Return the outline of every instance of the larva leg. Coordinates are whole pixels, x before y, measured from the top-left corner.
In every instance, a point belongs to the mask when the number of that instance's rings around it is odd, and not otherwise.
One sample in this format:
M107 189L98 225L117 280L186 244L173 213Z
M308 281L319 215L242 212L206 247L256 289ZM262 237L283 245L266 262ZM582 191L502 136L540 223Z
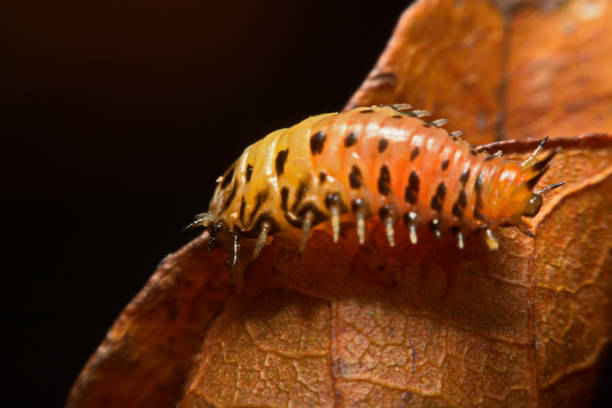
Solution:
M254 260L259 256L264 246L269 233L271 227L269 223L267 222L263 222L261 226L261 230L258 238L252 257L253 261Z
M237 264L239 259L240 241L240 237L235 231L232 236L232 259L230 263L230 267L235 268Z
M217 234L221 226L217 225L212 225L214 226L209 227L209 239L207 248L206 252L209 253L211 250L215 242Z
M330 208L331 220L331 224L333 232L333 242L336 243L338 242L340 230L340 211L338 207L339 206L333 206Z
M497 251L499 248L499 242L491 230L491 229L487 228L485 231L485 242L487 245L490 251Z
M357 223L356 228L357 226L357 230L358 240L360 245L364 245L365 241L365 217L363 213L364 212L360 210L355 213Z
M384 219L385 230L388 241L390 247L394 247L395 245L394 228L393 223L393 219L390 215Z
M299 247L299 253L303 252L308 239L314 218L314 213L311 211L307 211L303 217L302 228L302 236L301 241Z

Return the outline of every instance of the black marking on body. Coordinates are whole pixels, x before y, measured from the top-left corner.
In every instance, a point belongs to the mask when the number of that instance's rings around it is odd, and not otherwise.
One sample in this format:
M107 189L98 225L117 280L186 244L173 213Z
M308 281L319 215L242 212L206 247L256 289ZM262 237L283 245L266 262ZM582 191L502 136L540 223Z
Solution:
M414 147L414 148L411 152L410 157L410 161L412 161L419 155L420 151L419 147Z
M392 115L392 118L397 119L402 119L403 117L403 115L399 114L397 115Z
M275 160L275 166L277 175L279 176L283 174L285 165L286 164L289 151L289 149L285 149L278 152Z
M231 192L230 193L227 197L227 198L223 204L222 209L223 207L223 211L227 210L236 194L237 190L237 184L239 183L233 183Z
M319 174L319 183L322 184L326 181L327 175L324 171L321 171Z
M453 205L452 210L452 214L460 218L463 216L463 212L465 209L467 205L467 196L465 190L461 189L463 190L460 190L459 195L457 200Z
M304 181L302 181L299 185L297 189L295 202L293 204L291 208L291 212L295 213L299 205L304 198L305 195L308 189L308 182Z
M442 171L446 171L444 170L448 169L450 162L451 161L447 159L442 162L441 167Z
M287 207L289 192L289 188L285 186L281 190L281 209L285 212L287 211Z
M532 190L544 174L546 172L546 168L543 170L535 176L526 182L526 184L529 190Z
M223 176L223 179L221 184L221 188L223 189L227 187L230 183L232 180L234 172L234 167L232 167L225 173L227 174Z
M391 178L389 170L387 165L381 165L380 172L377 184L378 190L380 194L384 195L388 195L390 191L390 186Z
M380 153L384 152L387 148L389 143L387 139L383 137L381 137L378 142L377 149L379 153Z
M436 192L432 198L430 204L431 208L437 211L441 211L443 203L445 198L446 192L446 187L444 183L445 182L440 182L438 186L437 187Z
M372 109L367 109L359 111L361 113L365 114L374 112L374 110Z
M327 219L327 215L315 204L311 202L305 202L299 210L297 214L298 219L290 224L298 228L302 228L303 226L304 217L307 212L311 212L315 215L312 222L312 226L319 224Z
M411 204L415 204L417 200L419 189L420 184L420 180L416 171L412 171L409 177L409 181L408 185L405 190L405 200Z
M264 222L268 223L270 227L268 234L271 235L276 233L281 230L280 226L278 222L271 214L267 213L262 213L264 214L259 215L254 223L254 228L253 228L247 232L243 232L246 237L254 237L258 236L262 228Z
M389 205L384 205L386 206L382 206L379 210L379 217L382 221L383 220L388 217L392 216L394 212L393 207Z
M474 218L481 220L484 220L484 216L480 210L482 203L482 199L481 194L482 190L483 178L482 169L478 175L475 182L474 186L474 190L476 193L476 202L474 208Z
M241 200L241 203L239 213L239 217L241 224L245 225L244 224L244 216L246 204L246 199L245 201L244 195Z
M441 234L439 228L439 220L437 219L433 219L429 222L429 226L431 231L436 239L439 240L441 239Z
M253 166L249 164L247 164L247 168L245 173L246 181L247 182L249 182L251 178L253 170Z
M249 225L251 225L263 203L267 200L268 196L268 190L259 191L256 195L254 208L249 218Z
M340 193L336 192L334 193L328 193L325 198L325 205L329 210L331 207L335 207L339 208L341 213L343 213L347 211L347 207L345 203L344 203L340 194Z
M349 171L349 184L352 189L357 189L361 187L362 183L362 177L361 173L359 169L356 165L352 165L350 173Z
M469 177L470 171L469 164L468 166L461 175L460 177L460 181L464 187Z
M407 227L415 222L417 217L417 213L415 212L405 212L403 215L403 221L405 226Z
M319 131L310 137L310 145L311 153L314 155L322 153L323 150L326 137L325 133L323 131Z
M423 121L423 127L428 128L432 128L430 127L435 126L431 123L426 121Z
M351 132L345 137L344 142L344 146L348 148L356 144L357 140L357 136L355 132Z

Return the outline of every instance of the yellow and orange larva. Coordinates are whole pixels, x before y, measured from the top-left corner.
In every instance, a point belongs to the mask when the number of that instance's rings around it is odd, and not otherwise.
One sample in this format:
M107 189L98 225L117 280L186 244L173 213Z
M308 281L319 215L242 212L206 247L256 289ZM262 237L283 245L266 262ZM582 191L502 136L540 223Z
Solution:
M258 238L253 257L258 257L269 235L298 242L302 251L312 228L321 223L330 221L334 242L338 241L341 225L354 225L360 245L366 241L366 220L377 217L384 226L389 245L395 246L394 226L401 221L409 231L410 242L417 244L419 227L427 225L438 240L443 231L450 229L455 234L459 248L464 248L464 234L479 230L483 231L486 244L493 251L500 246L492 232L496 227L511 225L521 226L521 216L535 216L542 203L541 194L564 183L555 184L535 191L534 186L548 168L548 163L559 150L554 150L538 161L537 157L545 141L522 163L507 160L499 154L490 155L475 148L460 138L460 132L447 133L441 126L447 122L443 118L429 122L421 119L428 112L412 109L409 104L352 109L346 112L313 116L292 127L275 131L247 148L233 165L221 176L207 212L199 215L190 226L203 226L209 229L211 246L218 231L229 231L233 238L232 266L237 264L240 237Z

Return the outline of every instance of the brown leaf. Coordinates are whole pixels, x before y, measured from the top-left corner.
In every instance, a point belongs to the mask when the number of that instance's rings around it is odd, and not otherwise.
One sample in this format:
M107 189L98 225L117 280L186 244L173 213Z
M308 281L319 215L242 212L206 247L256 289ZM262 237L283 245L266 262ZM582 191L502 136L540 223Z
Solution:
M440 243L423 235L418 246L409 245L404 228L397 228L397 248L388 248L382 229L375 231L374 246L359 247L344 239L333 245L328 231L316 230L302 257L274 242L265 248L260 258L247 269L243 292L230 293L224 252L216 249L206 257L206 234L165 260L138 297L125 309L75 383L67 403L67 408L114 406L147 407L270 406L578 406L587 403L597 373L612 337L612 176L612 135L595 134L551 140L547 148L564 147L540 185L566 180L567 186L547 195L541 212L531 223L535 239L509 227L501 232L501 250L490 254L476 235L467 238L465 251L458 251L448 236ZM612 79L604 73L612 71L609 21L612 5L595 1L544 2L541 8L518 1L501 1L503 14L488 1L422 0L404 13L395 34L372 73L350 102L361 105L408 102L451 119L450 130L462 129L472 143L485 143L506 137L560 136L612 129ZM489 145L519 159L532 150L537 142L530 140Z
M498 11L489 1L421 0L404 13L386 49L360 89L353 96L346 108L375 104L409 103L450 120L448 128L462 130L466 138L476 145L498 140L549 136L553 137L612 131L612 4L607 0L538 1L498 0L502 11Z

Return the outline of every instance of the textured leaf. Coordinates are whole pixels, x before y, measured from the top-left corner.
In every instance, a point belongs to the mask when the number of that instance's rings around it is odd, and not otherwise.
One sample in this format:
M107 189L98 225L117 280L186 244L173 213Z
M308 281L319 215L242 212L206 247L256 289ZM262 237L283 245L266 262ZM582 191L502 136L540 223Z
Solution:
M498 11L491 1L421 0L404 13L386 49L360 89L353 96L346 107L407 102L450 120L449 128L461 130L474 145L498 140L549 136L553 137L600 132L611 132L612 126L612 2L605 0L538 1L498 0L502 11Z
M467 238L465 251L458 251L448 236L441 243L423 236L418 246L409 245L404 228L396 229L398 247L390 250L381 229L374 233L374 246L359 247L346 240L334 245L327 231L316 230L302 257L275 241L265 248L260 258L247 269L242 293L230 292L225 261L228 255L218 248L205 255L207 233L166 259L133 302L125 309L75 383L66 407L128 406L133 407L286 406L581 406L587 403L612 335L612 136L602 133L576 137L570 135L612 131L612 28L612 4L608 1L541 2L421 0L404 13L394 34L372 73L347 106L407 102L450 119L449 130L461 129L472 143L481 144L503 139L554 136L547 148L564 147L540 185L566 180L567 186L547 195L541 212L531 223L534 239L511 227L501 232L501 250L490 254L476 235ZM534 149L535 141L527 140L490 145L518 159Z

